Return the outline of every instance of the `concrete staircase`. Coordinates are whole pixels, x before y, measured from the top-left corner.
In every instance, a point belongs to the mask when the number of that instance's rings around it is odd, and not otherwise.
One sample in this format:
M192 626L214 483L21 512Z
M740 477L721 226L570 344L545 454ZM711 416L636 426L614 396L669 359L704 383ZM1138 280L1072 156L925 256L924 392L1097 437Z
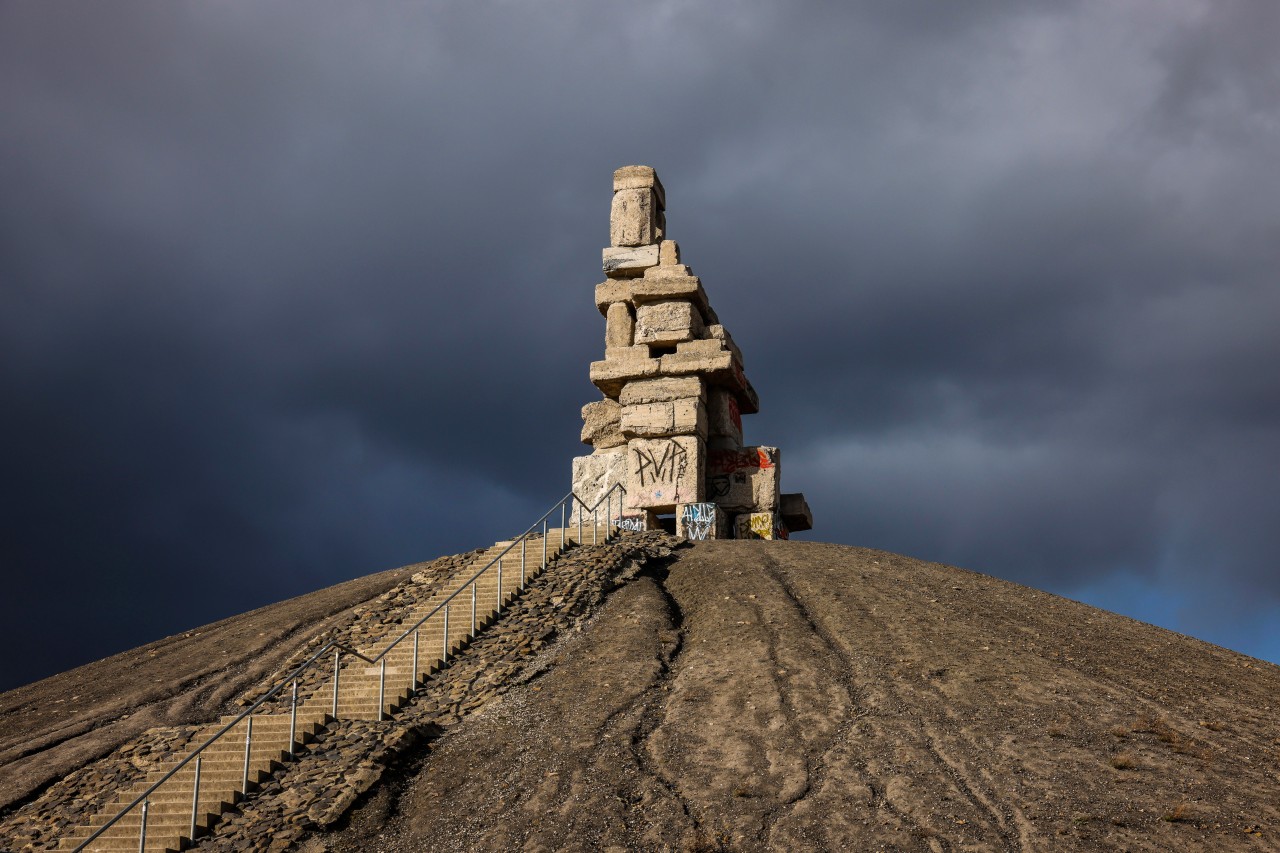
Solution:
M167 780L147 800L145 847L140 846L143 816L141 805L122 817L84 849L104 853L182 851L213 829L223 814L251 793L295 754L301 753L335 718L333 658L317 661L317 666L329 666L329 677L297 703L296 721L291 714L255 714L241 721L200 754L198 803L194 760ZM416 655L412 632L375 665L348 654L341 657L337 673L337 719L382 720L403 706L421 684L467 646L542 568L544 549L548 564L579 541L579 527L548 529L546 536L517 541L501 559L501 572L493 566L417 629ZM60 839L58 850L74 850L175 766L178 761L155 771L111 802L85 826L73 829ZM407 628L426 616L513 542L499 542L457 573L437 594L415 606L402 622ZM357 651L373 659L403 632L401 628ZM610 529L585 525L580 530L584 545L607 542ZM191 744L204 743L235 717L227 716L195 733ZM250 738L246 762L246 737Z

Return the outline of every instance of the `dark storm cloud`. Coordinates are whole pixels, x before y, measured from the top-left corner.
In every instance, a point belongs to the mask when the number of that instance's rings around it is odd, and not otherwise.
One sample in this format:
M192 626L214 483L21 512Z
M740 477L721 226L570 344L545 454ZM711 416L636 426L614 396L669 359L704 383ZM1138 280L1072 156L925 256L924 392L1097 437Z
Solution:
M507 537L566 489L589 360L599 357L603 324L589 297L607 231L608 173L622 163L653 163L668 186L670 228L744 349L765 409L747 423L748 438L784 447L787 487L808 492L823 539L891 548L1170 618L1165 623L1277 658L1280 637L1265 625L1280 600L1275 564L1280 449L1276 335L1278 68L1268 43L1276 14L1257 4L859 4L711 4L379 7L164 4L63 9L16 3L0 11L0 186L0 388L9 404L3 429L5 620L12 637L59 614L69 634L53 651L0 674L5 685L338 579Z

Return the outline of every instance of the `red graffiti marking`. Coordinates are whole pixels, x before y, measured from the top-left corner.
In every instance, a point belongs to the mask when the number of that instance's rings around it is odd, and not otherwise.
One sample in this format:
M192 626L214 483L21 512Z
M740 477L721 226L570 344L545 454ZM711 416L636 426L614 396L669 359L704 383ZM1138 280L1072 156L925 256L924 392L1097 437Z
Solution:
M742 418L739 405L735 397L729 397L728 404L728 409L730 418L741 437L742 432Z
M708 454L708 471L717 474L730 474L745 469L769 469L775 467L772 455L762 448L753 448L740 450L711 450Z

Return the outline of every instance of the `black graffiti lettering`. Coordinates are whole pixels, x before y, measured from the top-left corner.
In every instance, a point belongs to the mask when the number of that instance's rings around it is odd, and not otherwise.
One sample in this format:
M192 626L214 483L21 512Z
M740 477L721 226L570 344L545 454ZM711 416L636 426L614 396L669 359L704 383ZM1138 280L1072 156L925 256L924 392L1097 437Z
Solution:
M665 446L660 457L656 458L651 448L634 448L636 455L637 473L642 487L660 483L675 483L687 467L687 452L679 444L669 441Z

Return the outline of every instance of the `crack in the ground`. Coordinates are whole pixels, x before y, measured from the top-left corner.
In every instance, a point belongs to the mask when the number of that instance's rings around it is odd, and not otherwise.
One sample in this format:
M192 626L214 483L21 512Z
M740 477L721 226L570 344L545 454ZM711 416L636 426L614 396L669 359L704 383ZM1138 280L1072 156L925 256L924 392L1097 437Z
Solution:
M659 668L656 677L628 710L639 710L639 716L629 735L628 744L638 770L652 780L670 795L697 835L702 836L704 831L701 821L675 781L664 774L650 752L650 739L666 719L669 684L673 674L674 665L684 648L685 634L683 609L666 585L671 560L650 560L636 576L650 579L663 600L667 610L669 621L658 655ZM635 830L628 819L628 830Z

